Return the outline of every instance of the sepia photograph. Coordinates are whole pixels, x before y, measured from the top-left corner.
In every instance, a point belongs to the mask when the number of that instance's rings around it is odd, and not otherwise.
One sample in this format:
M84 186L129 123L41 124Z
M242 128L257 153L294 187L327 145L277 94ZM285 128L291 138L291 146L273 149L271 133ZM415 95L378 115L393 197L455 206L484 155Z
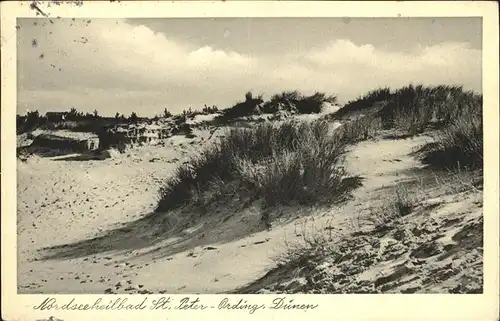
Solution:
M400 18L321 19L294 18L148 19L33 19L18 19L18 103L17 108L18 168L18 288L21 293L410 293L482 293L483 283L483 215L482 210L483 142L481 76L481 18ZM176 275L162 284L159 275Z
M484 22L482 16L310 16L208 16L168 17L60 16L49 12L60 4L44 7L36 1L31 3L32 16L16 17L11 41L15 41L15 168L10 169L15 181L15 230L16 290L19 295L45 295L35 310L57 304L47 295L224 295L218 310L245 309L254 312L261 307L231 295L255 294L274 295L270 309L315 309L291 299L299 294L485 294L485 183L486 175L485 136L486 108L499 109L493 100L483 100L485 51ZM201 301L192 296L180 301L179 309L190 309Z

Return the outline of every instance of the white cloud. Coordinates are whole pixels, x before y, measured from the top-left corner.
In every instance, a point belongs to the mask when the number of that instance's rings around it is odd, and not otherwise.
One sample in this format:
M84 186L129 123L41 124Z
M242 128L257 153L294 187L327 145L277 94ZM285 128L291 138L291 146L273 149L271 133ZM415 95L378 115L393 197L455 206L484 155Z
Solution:
M371 89L382 86L398 87L413 83L422 83L427 85L438 84L462 84L466 87L481 92L481 51L469 48L468 44L456 43L442 43L431 47L417 48L409 52L392 52L380 50L371 45L357 45L347 40L338 40L322 48L317 48L305 54L305 59L308 63L296 66L291 62L292 69L282 67L274 71L274 75L279 75L283 79L293 79L293 74L300 79L308 79L302 85L311 89L328 90L336 92L345 100L355 97Z
M71 22L74 26L69 26L69 20L56 20L53 25L48 23L43 27L26 23L22 24L18 40L19 88L18 96L20 112L26 109L55 110L67 110L73 105L84 111L100 110L102 114L113 115L117 112L128 114L134 110L145 115L159 113L166 105L176 112L188 107L202 107L204 103L227 107L242 97L247 90L272 94L277 91L287 89L297 89L307 91L319 90L337 94L345 100L378 86L401 86L413 82L428 84L449 83L459 83L476 90L481 91L481 51L472 49L462 43L444 43L430 47L418 48L410 52L392 52L381 50L369 44L358 45L348 40L337 40L321 48L314 48L307 52L285 52L281 55L267 55L251 56L241 52L223 50L212 44L200 47L170 39L168 34L156 33L145 26L133 26L121 20L94 20L88 24L81 21ZM38 47L32 48L32 39L37 39Z
M364 90L368 87L379 86L401 86L413 82L420 82L426 84L451 83L459 83L480 91L481 69L481 51L469 48L468 44L456 43L443 43L434 46L417 49L411 52L390 52L379 50L370 45L364 45L358 46L347 40L338 40L325 48L309 53L308 58L314 63L324 68L324 72L336 72L337 78L343 82L350 81L356 90Z

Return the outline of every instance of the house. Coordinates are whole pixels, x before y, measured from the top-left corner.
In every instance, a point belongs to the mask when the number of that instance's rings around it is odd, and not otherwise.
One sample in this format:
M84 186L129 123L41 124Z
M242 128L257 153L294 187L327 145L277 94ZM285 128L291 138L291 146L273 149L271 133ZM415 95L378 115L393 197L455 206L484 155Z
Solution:
M57 131L53 132L43 132L35 136L33 140L32 146L42 147L52 149L62 150L70 152L75 152L79 153L96 150L99 148L99 140L98 136L92 133L76 133L64 131Z
M150 124L142 123L134 124L120 125L107 129L105 146L116 146L126 144L133 144L137 143L144 144L158 144L163 139L165 139L171 136L172 128L167 124L162 124L154 123Z
M46 112L45 116L47 119L48 120L53 122L58 121L64 121L67 117L69 113L67 112Z

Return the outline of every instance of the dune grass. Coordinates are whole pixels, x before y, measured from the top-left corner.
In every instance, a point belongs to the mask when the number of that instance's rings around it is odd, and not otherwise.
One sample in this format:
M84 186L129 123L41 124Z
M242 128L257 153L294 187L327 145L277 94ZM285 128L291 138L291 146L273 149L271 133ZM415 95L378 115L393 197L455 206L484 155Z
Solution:
M447 86L443 85L427 87L422 85L409 85L393 91L387 88L376 89L356 100L350 102L332 115L332 119L347 116L354 112L360 112L366 116L350 122L348 126L342 126L345 133L344 137L348 138L351 143L369 138L381 129L395 129L409 136L420 134L427 131L433 131L435 136L435 142L424 147L421 154L423 162L437 168L466 168L476 169L482 167L483 158L482 96L470 91L466 91L460 86Z
M300 114L308 114L319 113L322 111L323 103L336 103L338 98L334 95L328 95L325 93L317 92L309 96L303 94L296 90L294 91L285 91L281 93L273 95L268 101L263 104L262 112L267 113L275 113L282 109L288 112Z
M364 111L368 108L372 107L376 103L387 101L391 98L391 92L390 88L380 88L372 90L354 100L350 101L332 115L335 119L339 119L343 117L353 113L353 112Z
M381 88L370 91L365 95L347 104L331 115L335 118L340 118L358 111L366 114L372 112L377 105L376 115L383 120L385 128L394 128L403 129L413 134L421 133L431 125L437 127L446 125L465 115L481 113L482 107L482 96L470 91L464 90L462 86L448 86L442 85L436 86L408 85L392 91L388 88Z
M454 169L458 168L479 169L483 167L483 135L482 116L475 114L469 114L461 117L435 134L436 138L436 142L425 146L422 159L423 162L435 168Z
M386 89L372 91L355 102L351 102L337 112L338 117L348 116L352 113L362 111L363 116L345 123L335 131L336 136L343 146L372 138L382 129L396 129L412 136L428 131L435 136L434 142L423 147L419 153L423 162L434 168L447 169L449 175L442 175L442 170L436 176L437 189L442 192L457 193L467 190L482 191L483 143L482 108L482 96L464 90L460 87L442 86L432 87L408 86L391 93ZM302 242L297 245L287 247L287 252L274 259L278 265L296 271L302 271L307 281L300 289L327 289L331 280L320 276L320 280L309 276L328 258L332 258L336 265L343 257L340 250L341 243L324 230L313 230L308 234L302 231ZM404 184L399 184L394 187L394 194L379 208L375 208L370 214L363 218L376 231L386 231L392 227L404 224L400 219L416 212L419 205L419 197L415 190L411 190ZM381 102L378 108L372 108L376 102ZM399 228L406 234L407 226ZM416 190L424 190L422 186Z
M382 127L381 119L370 115L367 115L344 123L337 129L335 133L336 137L344 144L354 144L358 142L370 139L375 137L378 131L380 131Z
M445 86L425 87L421 85L414 86L410 85L396 90L391 96L388 102L380 109L379 114L382 118L386 128L396 128L401 129L412 135L424 132L430 126L437 128L441 128L453 123L460 118L473 114L480 113L482 109L482 96L476 94L470 91L466 91L460 86Z
M262 200L266 208L278 205L326 203L343 199L351 188L360 182L347 178L341 162L345 147L341 139L331 133L328 122L301 123L292 121L279 124L267 123L260 124L254 128L232 128L222 140L207 148L188 163L178 168L172 179L167 182L160 192L160 200L156 211L167 211L184 205L199 206L206 206L217 203L228 203L232 201L251 202L255 200Z
M382 98L379 108L344 124L332 133L327 121L320 121L309 124L290 121L280 124L264 123L252 128L234 128L218 143L204 150L187 164L179 167L171 180L160 190L159 212L185 205L204 206L218 202L263 200L266 207L295 203L310 204L334 199L345 194L345 173L340 161L346 146L373 137L382 129L397 129L411 136L432 129L436 136L435 142L426 146L421 153L423 162L435 167L453 168L457 167L482 168L482 96L455 86L441 86L429 87L408 85L392 92L387 88L377 89L337 111L346 116L346 111L361 111ZM269 100L276 102L288 101L292 103L303 97L297 92L285 92ZM323 95L313 95L316 102L331 99ZM251 96L247 94L246 101L254 101Z

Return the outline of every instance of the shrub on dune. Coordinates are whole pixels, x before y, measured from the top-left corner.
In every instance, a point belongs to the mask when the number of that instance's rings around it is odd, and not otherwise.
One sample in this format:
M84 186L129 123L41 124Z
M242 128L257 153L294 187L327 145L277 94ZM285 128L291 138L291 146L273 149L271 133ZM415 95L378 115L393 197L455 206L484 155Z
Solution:
M345 123L340 126L335 132L335 137L343 144L352 144L369 139L375 137L376 134L382 127L380 118L371 115L367 115Z
M431 125L443 127L456 121L457 118L464 117L471 113L475 113L481 109L482 101L482 96L469 91L464 91L461 86L447 86L425 87L421 85L414 86L411 85L400 88L394 92L386 105L379 111L379 115L382 119L385 128L396 128L404 131L411 135L422 133Z
M305 96L296 102L296 106L298 113L302 114L306 114L319 113L322 111L322 107L324 102L335 103L337 100L336 96L327 96L325 93L317 92L310 96Z
M262 111L265 113L275 113L282 109L286 111L301 114L306 114L321 113L324 102L332 103L336 103L337 99L336 95L328 95L325 93L317 92L312 95L308 96L302 94L298 91L285 91L281 93L273 95L262 107Z
M442 85L436 86L410 85L398 89L391 92L388 88L379 89L372 91L358 99L350 102L333 114L331 118L337 118L361 111L365 116L346 123L338 129L338 136L344 143L351 144L371 137L380 129L395 129L411 136L422 133L432 129L437 141L426 146L422 150L424 163L437 167L448 168L467 167L476 169L482 167L483 144L482 131L482 96L470 91L464 90L462 86L450 86ZM376 102L381 102L380 108L373 108Z
M303 123L297 131L301 134L299 139L294 140L283 150L278 149L269 156L254 164L247 159L237 159L237 172L243 183L250 190L254 190L258 197L263 198L267 206L273 206L277 204L289 204L295 202L301 204L310 204L327 200L333 200L342 193L338 193L343 187L342 182L345 176L343 168L338 164L343 153L343 145L339 145L332 137L328 136L328 128L322 124L310 127Z
M444 168L454 168L467 167L471 169L478 169L483 167L483 131L482 116L475 114L469 114L463 116L448 126L436 133L436 143L428 145L424 153L423 162L435 167Z
M362 111L372 107L376 103L390 100L391 94L390 88L379 88L374 90L373 90L362 96L354 100L350 101L332 115L334 119L335 118L340 118L354 112L358 111Z
M187 164L180 167L174 175L161 190L160 200L157 210L162 211L185 205L209 205L215 202L229 202L235 199L246 201L261 199L267 207L292 204L309 204L334 201L341 199L355 186L354 181L344 181L345 174L340 162L346 146L333 135L327 122L300 123L294 122L286 122L281 124L265 123L249 129L234 128L219 142L201 152L199 156L195 157Z
M388 88L380 88L369 92L365 95L347 104L331 115L332 118L341 118L357 112L369 115L374 111L381 120L386 129L396 128L412 135L424 132L431 125L440 127L448 125L464 114L473 113L482 105L482 96L465 90L460 86L448 86L442 85L436 86L408 85L392 91ZM381 108L373 108L377 106Z

